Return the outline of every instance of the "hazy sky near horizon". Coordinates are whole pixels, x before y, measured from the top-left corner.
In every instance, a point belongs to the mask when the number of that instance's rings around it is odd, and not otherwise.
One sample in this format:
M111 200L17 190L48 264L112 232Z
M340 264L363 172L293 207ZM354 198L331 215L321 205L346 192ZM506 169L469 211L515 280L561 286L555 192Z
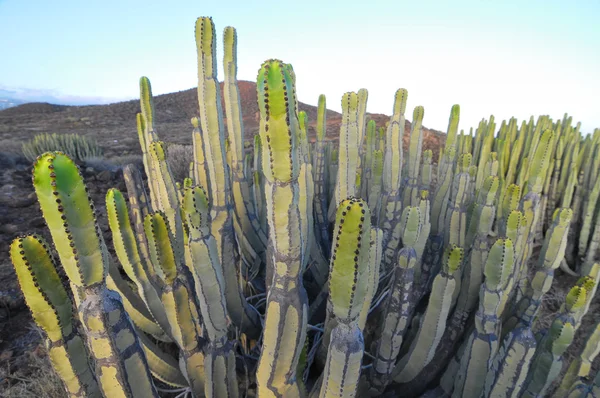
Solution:
M300 101L315 105L320 93L326 93L328 108L339 111L343 92L369 89L368 112L391 114L395 90L402 87L408 89L407 119L412 119L412 109L419 104L425 107L424 126L446 131L451 106L457 102L461 107L461 130L476 127L480 119L492 114L499 120L515 117L522 119L543 114L559 119L566 112L582 123L582 132L590 132L600 124L600 1L529 0L485 1L407 1L393 0L345 1L305 0L301 2L246 1L62 0L0 0L0 89L15 89L25 93L38 91L85 102L102 102L138 98L138 79L142 75L150 77L155 95L191 88L198 82L194 27L197 16L212 16L217 29L219 80L222 76L222 31L225 26L234 26L238 33L238 80L255 80L257 71L264 59L278 58L292 64L297 76L297 91Z

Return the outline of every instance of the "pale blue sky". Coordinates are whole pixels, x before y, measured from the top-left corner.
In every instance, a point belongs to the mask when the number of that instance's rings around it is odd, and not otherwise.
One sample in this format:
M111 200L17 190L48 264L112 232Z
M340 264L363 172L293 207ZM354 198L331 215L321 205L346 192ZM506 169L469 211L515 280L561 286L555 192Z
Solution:
M219 65L222 57L221 34L224 26L234 26L238 31L238 79L254 80L261 62L269 58L278 58L293 64L297 77L297 90L300 101L315 105L320 93L326 93L329 107L339 111L342 93L364 87L369 90L368 111L390 114L395 90L401 87L408 88L408 118L412 119L412 109L419 104L425 107L424 125L445 131L451 106L455 103L461 104L461 128L475 127L480 119L493 114L499 119L546 114L558 119L566 111L583 124L584 133L600 126L600 1L416 1L384 0L354 1L248 1L28 0L0 0L0 88L49 93L66 101L81 100L92 102L137 98L139 76L146 75L152 80L154 95L195 87L196 81L196 52L194 40L194 23L197 16L212 16L217 27Z

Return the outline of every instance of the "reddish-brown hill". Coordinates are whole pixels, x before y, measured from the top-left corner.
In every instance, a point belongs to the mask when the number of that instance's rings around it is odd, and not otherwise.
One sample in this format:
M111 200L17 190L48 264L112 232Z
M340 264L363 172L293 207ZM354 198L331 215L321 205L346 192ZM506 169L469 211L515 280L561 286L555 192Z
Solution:
M135 116L141 110L138 99L105 105L73 106L56 105L44 103L29 103L0 111L0 140L11 140L22 141L30 138L34 134L43 132L76 133L94 137L106 150L108 156L119 154L138 152ZM191 118L198 115L198 102L195 88L183 91L155 96L156 128L160 137L167 141L187 144L191 143ZM239 81L239 87L246 138L251 138L258 130L258 109L256 83L247 81ZM341 120L341 114L335 111L327 110L327 138L335 141L339 134L339 127ZM424 148L434 149L434 159L437 159L437 149L444 138L443 134L424 127ZM299 109L307 113L309 121L309 137L314 137L314 127L317 116L317 107L300 102ZM382 114L368 114L368 118L375 120L378 126L384 126L390 117ZM410 131L410 124L407 120L405 139L406 144Z

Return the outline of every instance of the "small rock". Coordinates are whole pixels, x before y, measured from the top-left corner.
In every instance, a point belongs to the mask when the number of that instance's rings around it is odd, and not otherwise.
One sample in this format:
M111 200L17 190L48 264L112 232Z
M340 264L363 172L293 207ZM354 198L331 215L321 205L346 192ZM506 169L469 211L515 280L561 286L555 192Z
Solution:
M13 351L11 350L4 350L0 355L0 362L3 362L9 360L13 355Z
M28 226L28 227L33 228L37 228L46 226L46 224L45 220L42 216L38 216L29 221Z
M16 185L12 184L5 184L0 187L0 192L5 194L11 191L15 188L16 188Z
M12 200L7 200L7 205L10 207L17 208L21 208L28 207L34 204L35 204L37 198L36 197L34 193L33 198L29 195L25 197L17 198L19 197L12 197Z
M96 176L96 180L100 181L105 182L111 181L113 177L113 173L112 172L108 170L105 170L101 172Z
M17 233L19 230L18 226L13 224L2 224L4 225L0 225L0 232L8 235L11 234Z
M91 167L87 167L84 172L85 176L89 177L94 175L95 174L95 170Z

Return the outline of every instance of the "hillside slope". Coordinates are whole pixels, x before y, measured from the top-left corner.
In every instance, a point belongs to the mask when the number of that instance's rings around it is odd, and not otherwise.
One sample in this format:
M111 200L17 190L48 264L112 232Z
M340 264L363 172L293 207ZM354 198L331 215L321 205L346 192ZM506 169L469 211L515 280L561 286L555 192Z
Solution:
M135 115L141 110L138 99L106 105L73 106L57 105L45 103L28 103L0 111L0 141L24 141L36 134L45 132L76 133L94 137L104 148L108 156L130 153L138 153ZM196 88L183 91L155 96L156 128L160 138L167 141L185 144L191 144L191 118L198 115L198 105ZM258 132L258 111L256 83L247 81L240 81L239 86L246 139L250 138ZM337 140L342 115L335 111L327 110L327 139ZM434 150L437 160L437 148L444 135L436 131L424 128L424 147ZM314 127L317 115L317 107L300 102L299 109L307 113L309 121L309 137L314 137ZM368 114L368 118L375 120L378 126L384 126L390 117L382 114ZM410 124L407 120L405 140L410 132Z

